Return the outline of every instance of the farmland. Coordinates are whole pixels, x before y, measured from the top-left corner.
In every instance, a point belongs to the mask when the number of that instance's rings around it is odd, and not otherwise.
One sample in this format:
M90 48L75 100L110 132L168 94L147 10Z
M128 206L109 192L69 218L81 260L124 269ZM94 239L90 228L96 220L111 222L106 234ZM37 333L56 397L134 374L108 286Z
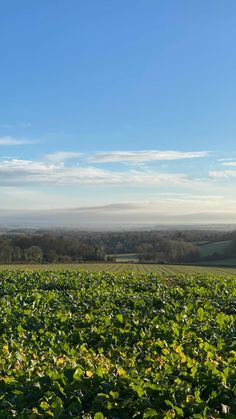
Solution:
M0 265L0 269L11 270L42 271L49 270L54 271L69 270L84 271L93 273L98 272L125 273L131 272L136 273L145 273L168 274L186 274L207 273L223 275L236 275L236 267L209 266L187 265L150 264L124 263L120 263L98 262L100 263L92 262L91 263L55 264L28 264L24 265L20 264L16 265L12 264L6 265Z
M96 418L232 418L236 418L235 392L235 320L236 278L232 276L219 276L208 273L193 274L155 273L122 273L89 272L70 269L56 270L23 270L1 269L0 274L1 289L0 334L1 359L0 392L0 418L37 418Z
M226 241L222 241L204 244L205 245L200 246L200 255L204 257L210 256L214 254L217 254L221 256L225 254L230 247L230 246L232 243L232 241L228 240Z

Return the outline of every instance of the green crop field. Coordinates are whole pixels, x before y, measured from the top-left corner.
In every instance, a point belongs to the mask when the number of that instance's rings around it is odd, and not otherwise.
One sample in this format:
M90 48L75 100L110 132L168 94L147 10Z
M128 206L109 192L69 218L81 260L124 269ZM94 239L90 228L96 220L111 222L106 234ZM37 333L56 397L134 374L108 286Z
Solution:
M236 419L236 387L235 382L236 353L235 330L236 304L236 277L202 273L175 274L175 270L157 273L144 273L151 267L143 265L143 273L124 273L122 265L116 265L118 273L102 273L99 263L97 273L68 269L58 270L25 270L0 269L0 276L0 418L82 418L86 419L121 418L185 418L206 419L221 418Z
M126 273L126 272L143 273L165 273L169 274L184 273L208 273L236 275L236 267L223 267L183 265L174 265L152 264L119 263L104 263L102 262L96 263L91 263L67 264L23 265L0 265L0 269L19 270L31 270L35 271L42 270L57 270L71 269L80 271L97 272Z

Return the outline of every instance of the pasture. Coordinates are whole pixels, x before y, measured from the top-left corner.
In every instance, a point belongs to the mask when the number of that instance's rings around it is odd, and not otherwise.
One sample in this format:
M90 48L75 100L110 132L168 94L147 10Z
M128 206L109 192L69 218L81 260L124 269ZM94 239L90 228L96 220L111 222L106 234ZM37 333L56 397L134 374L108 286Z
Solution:
M230 240L225 240L227 241L222 241L207 243L200 246L200 253L201 257L207 257L211 256L215 254L221 255L221 256L226 254L227 251L230 247L232 243L232 241Z

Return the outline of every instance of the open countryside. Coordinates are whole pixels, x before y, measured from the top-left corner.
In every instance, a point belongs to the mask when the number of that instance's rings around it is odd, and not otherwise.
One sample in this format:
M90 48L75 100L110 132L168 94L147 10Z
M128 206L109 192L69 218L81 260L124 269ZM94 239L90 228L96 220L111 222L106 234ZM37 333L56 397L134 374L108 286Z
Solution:
M0 1L0 265L0 419L236 419L236 70L236 0L204 0L193 1L135 0L42 0Z

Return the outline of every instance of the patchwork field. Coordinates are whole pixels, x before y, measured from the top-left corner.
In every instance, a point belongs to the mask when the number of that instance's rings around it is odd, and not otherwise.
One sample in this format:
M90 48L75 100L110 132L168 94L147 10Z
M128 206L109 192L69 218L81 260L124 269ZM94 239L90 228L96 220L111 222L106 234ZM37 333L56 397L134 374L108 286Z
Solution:
M92 264L91 270L97 269L101 272L93 273L69 269L57 270L0 270L0 352L0 418L82 418L86 419L153 418L161 419L176 418L236 418L235 386L236 348L235 344L236 292L236 277L191 273L188 267L188 275L175 274L176 267L163 267L159 274L145 273L145 269L152 269L150 265L136 265L143 269L143 273L125 273L123 265L110 265L110 269L124 270L119 273L106 273L101 271L101 265ZM163 269L172 269L169 273Z

